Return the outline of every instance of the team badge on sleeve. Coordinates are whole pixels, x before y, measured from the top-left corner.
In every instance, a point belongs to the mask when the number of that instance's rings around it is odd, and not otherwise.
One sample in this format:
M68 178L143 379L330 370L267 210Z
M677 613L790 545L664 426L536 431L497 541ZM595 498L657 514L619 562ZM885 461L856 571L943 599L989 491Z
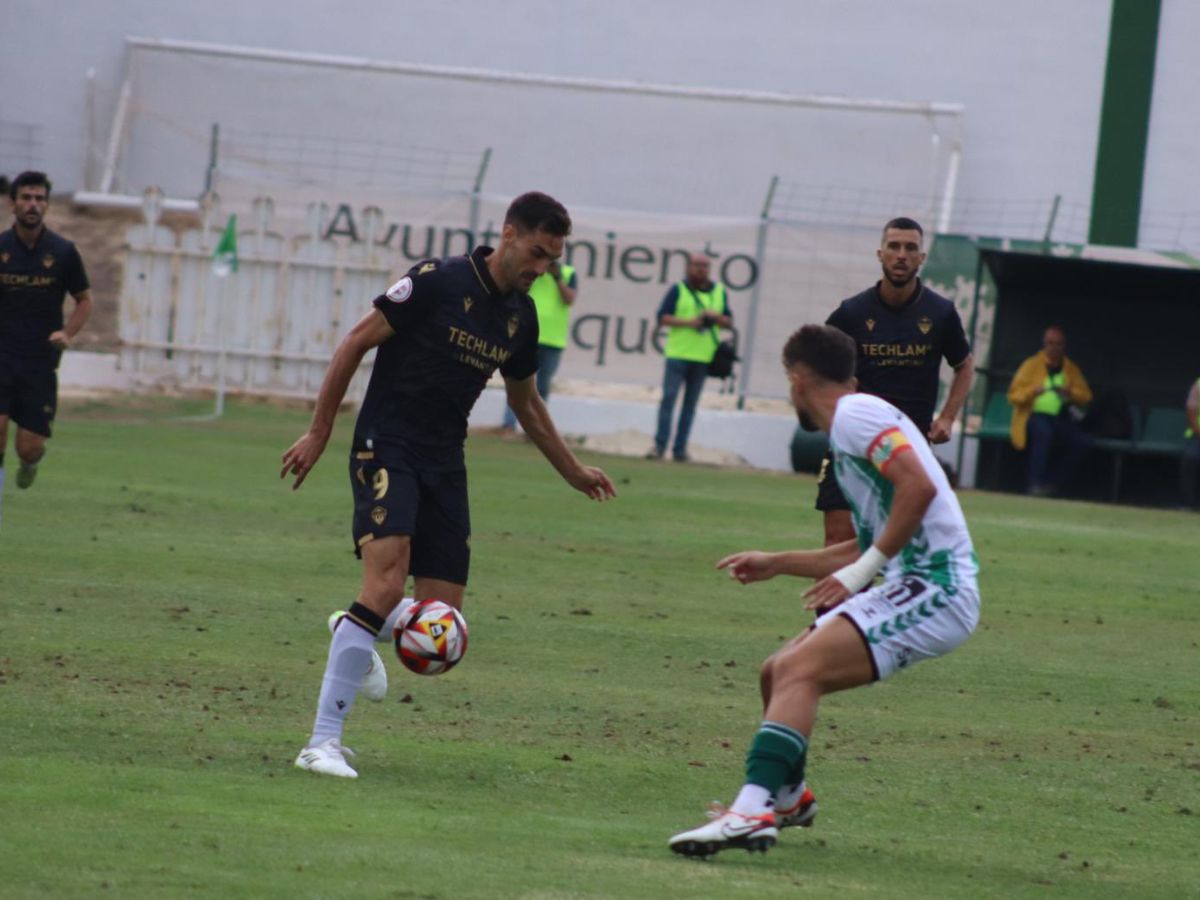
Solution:
M407 300L411 296L413 288L413 282L411 277L405 276L386 291L386 296L395 303L401 303Z
M913 449L911 444L900 428L892 427L878 434L868 447L867 456L870 461L881 473L885 473L887 465L901 452Z

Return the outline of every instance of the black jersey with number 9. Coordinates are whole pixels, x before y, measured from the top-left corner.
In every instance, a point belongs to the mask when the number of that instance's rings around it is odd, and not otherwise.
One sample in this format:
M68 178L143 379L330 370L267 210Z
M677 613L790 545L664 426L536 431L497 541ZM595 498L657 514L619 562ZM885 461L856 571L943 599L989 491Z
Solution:
M486 259L493 249L480 246L469 256L423 261L373 302L397 334L377 347L372 373L356 425L355 442L381 449L394 442L431 454L447 453L446 462L460 460L470 412L496 368L507 378L524 379L537 372L538 323L532 299L519 291L501 292L487 270Z

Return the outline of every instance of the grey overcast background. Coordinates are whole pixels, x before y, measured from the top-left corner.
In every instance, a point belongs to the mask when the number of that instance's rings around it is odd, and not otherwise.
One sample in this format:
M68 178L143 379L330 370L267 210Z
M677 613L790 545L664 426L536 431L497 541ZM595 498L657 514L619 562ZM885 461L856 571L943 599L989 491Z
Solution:
M82 186L86 71L94 68L98 90L97 122L103 139L125 66L125 34L553 75L963 104L964 156L958 188L959 200L1044 200L1061 193L1066 204L1090 204L1111 5L1101 0L911 0L903 5L877 0L746 0L734 4L685 0L518 0L504 5L481 0L380 2L333 0L8 0L4 5L5 50L0 56L0 82L6 86L0 121L39 125L40 159L61 191ZM1200 2L1164 0L1143 197L1143 214L1194 214L1200 207L1200 126L1196 115L1195 86L1200 83ZM509 125L487 136L497 155L528 159L532 172L543 166L515 108ZM573 176L573 201L603 206L612 196L612 173L591 164ZM698 209L696 197L650 182L635 193L637 206L658 211ZM509 167L487 187L501 193L528 188L530 174ZM724 129L718 108L707 125L681 140L680 153ZM566 129L573 127L570 99L560 96L547 118ZM636 154L638 135L629 133L620 152ZM717 199L713 212L734 213L735 201ZM719 188L697 183L690 193L720 195Z

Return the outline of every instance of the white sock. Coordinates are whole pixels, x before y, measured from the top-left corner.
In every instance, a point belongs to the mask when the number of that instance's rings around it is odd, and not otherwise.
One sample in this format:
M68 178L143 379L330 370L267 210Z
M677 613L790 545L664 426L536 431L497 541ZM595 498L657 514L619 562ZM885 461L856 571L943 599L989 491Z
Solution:
M340 740L346 717L352 708L363 679L370 664L374 638L371 633L348 620L343 627L335 628L331 641L320 693L310 746L332 737Z
M798 784L781 786L775 796L775 810L789 810L796 806L806 787L806 783L802 782Z
M405 612L416 602L414 598L410 597L404 597L392 612L385 619L384 625L376 639L377 641L391 643L393 640L393 634L395 626L401 615Z
M772 810L772 800L771 793L767 788L757 785L745 784L732 804L729 810L745 815L760 815Z
M413 597L405 597L386 618L384 624L375 640L381 643L390 643L393 639L393 631L396 624L402 614L416 602ZM338 622L345 616L345 611L338 611L331 615L328 622L329 628L332 634Z

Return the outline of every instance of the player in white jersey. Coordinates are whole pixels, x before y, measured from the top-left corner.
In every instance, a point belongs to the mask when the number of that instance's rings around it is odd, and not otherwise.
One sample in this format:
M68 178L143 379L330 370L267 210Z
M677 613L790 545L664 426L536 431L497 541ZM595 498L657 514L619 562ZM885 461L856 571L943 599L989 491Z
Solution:
M817 805L804 781L807 750L821 697L888 677L900 668L947 653L967 639L979 621L978 564L960 506L921 432L894 406L876 397L855 393L855 345L851 338L831 326L807 325L791 336L782 351L793 403L802 419L830 435L835 475L850 504L857 539L816 550L769 553L751 550L733 554L716 563L743 585L785 574L817 580L805 593L806 608L828 610L811 627L771 656L760 671L765 716L747 754L745 783L730 807L715 809L708 823L670 838L670 849L688 856L706 856L730 847L764 851L775 844L781 827L812 824ZM879 574L883 582L865 590Z

